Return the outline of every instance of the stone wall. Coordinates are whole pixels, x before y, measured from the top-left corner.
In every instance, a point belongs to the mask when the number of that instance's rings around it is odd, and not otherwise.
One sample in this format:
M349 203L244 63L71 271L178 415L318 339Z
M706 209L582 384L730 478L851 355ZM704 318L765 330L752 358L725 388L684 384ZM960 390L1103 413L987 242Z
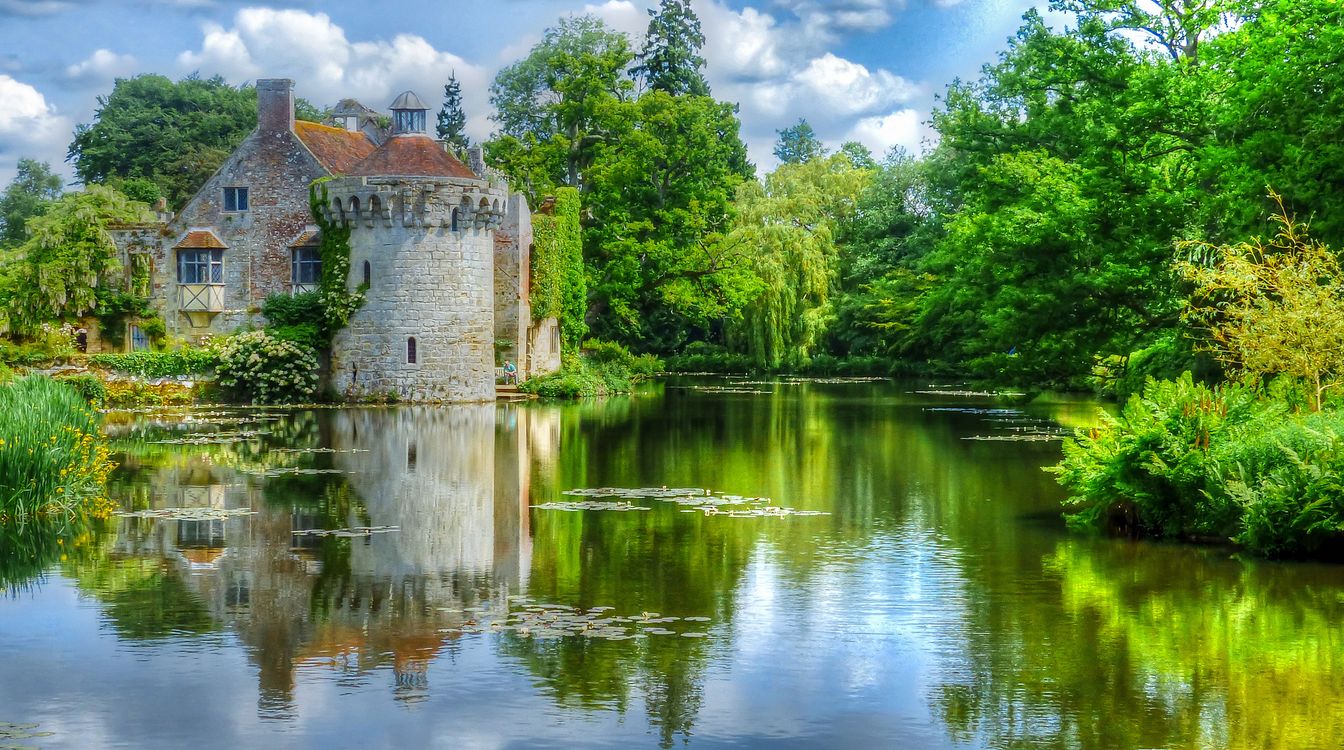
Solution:
M259 125L239 146L182 211L154 256L154 303L161 311L169 333L194 341L206 334L228 333L245 324L253 323L262 303L269 295L288 292L291 275L290 245L312 222L308 194L310 182L329 173L292 131L292 82L271 80L266 88L258 87ZM227 247L223 252L224 312L211 316L208 325L196 327L179 308L176 250L172 248L188 230L199 228L212 230ZM248 212L224 212L224 187L248 187Z
M516 194L510 197L501 229L495 232L494 267L495 320L495 335L497 342L511 342L498 353L500 361L512 361L518 365L520 378L527 378L527 324L530 320L530 306L528 300L530 288L530 249L532 242L531 216L524 196Z
M328 186L335 218L343 217L351 229L351 289L362 283L364 263L369 263L370 283L364 303L352 316L348 326L337 334L332 344L331 381L336 391L351 399L394 394L403 401L494 401L494 233L500 213L492 209L503 196L481 184L464 185L455 180L364 178L333 179ZM457 230L452 229L451 209L461 206L465 197L480 208L458 219ZM408 362L409 340L415 339L416 362Z

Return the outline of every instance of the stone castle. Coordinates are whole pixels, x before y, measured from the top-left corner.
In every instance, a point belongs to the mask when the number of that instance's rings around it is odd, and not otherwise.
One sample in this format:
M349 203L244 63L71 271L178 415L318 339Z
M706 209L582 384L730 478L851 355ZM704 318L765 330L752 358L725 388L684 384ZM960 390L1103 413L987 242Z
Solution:
M118 240L129 256L149 260L151 297L170 334L190 342L265 322L259 311L267 296L315 291L321 277L320 232L310 208L310 185L324 177L325 201L319 209L329 223L350 228L350 290L364 289L365 301L333 342L326 374L329 384L348 398L390 395L409 401L486 401L495 399L496 364L513 360L523 378L559 368L559 331L555 319L533 320L530 305L531 214L525 198L487 168L478 148L471 151L469 167L426 133L426 106L410 91L393 101L391 132L376 145L365 117L345 117L341 127L294 120L293 82L286 79L257 80L258 125L175 218L122 230ZM131 330L132 346L144 340Z

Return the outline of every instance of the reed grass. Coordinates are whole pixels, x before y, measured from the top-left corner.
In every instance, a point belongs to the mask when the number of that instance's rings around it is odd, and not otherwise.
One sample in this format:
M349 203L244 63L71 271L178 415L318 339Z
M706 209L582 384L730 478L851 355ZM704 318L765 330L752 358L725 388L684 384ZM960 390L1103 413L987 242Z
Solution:
M74 517L106 518L114 507L105 492L108 474L114 467L106 441L99 430L99 418L72 387L42 376L28 376L0 386L0 524L22 524Z

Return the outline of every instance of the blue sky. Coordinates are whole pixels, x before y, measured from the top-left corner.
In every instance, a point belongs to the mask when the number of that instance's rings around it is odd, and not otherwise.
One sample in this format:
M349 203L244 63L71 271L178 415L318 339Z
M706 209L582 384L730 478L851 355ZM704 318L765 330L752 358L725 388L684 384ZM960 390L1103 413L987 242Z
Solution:
M452 70L462 82L469 134L478 139L490 134L488 85L499 68L519 59L562 15L592 13L639 41L656 0L441 0L435 3L299 2L260 4L223 0L0 0L0 186L12 179L14 164L21 155L47 160L69 177L64 153L75 124L91 121L99 96L109 92L115 77L153 71L177 78L194 71L241 84L260 77L293 77L299 94L322 106L349 95L382 109L402 90L412 89L437 107L443 81ZM717 98L738 102L750 154L759 167L770 169L775 131L805 117L831 147L855 138L879 153L896 144L916 151L929 134L925 124L938 96L954 77L975 77L982 65L992 60L1019 25L1022 13L1045 0L693 0L706 37L707 76Z

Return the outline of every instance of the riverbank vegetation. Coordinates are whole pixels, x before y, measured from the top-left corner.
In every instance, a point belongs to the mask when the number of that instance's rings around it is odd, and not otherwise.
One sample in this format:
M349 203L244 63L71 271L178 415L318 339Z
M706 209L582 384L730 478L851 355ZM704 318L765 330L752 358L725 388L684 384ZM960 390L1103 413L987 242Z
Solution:
M85 401L73 388L44 377L17 378L0 387L0 524L18 524L57 522L76 518L107 517L112 506L105 494L107 476L113 466L100 431L98 418Z
M555 373L527 380L519 385L519 391L546 398L582 398L631 393L638 384L662 372L664 363L652 355L634 355L618 343L590 340L584 343L582 351L576 355L565 355L561 369Z

